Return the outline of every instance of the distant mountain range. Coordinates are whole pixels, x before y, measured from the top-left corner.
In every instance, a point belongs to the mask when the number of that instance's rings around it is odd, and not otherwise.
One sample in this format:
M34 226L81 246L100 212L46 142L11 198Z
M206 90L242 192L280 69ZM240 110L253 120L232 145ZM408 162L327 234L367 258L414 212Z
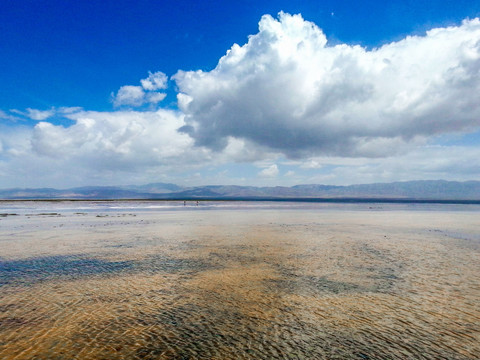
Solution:
M385 183L365 184L345 186L317 185L298 185L290 187L265 187L222 185L190 187L182 187L174 184L162 183L154 183L138 186L94 186L65 189L60 190L51 188L23 189L17 188L0 190L0 199L144 199L266 199L360 199L399 199L434 200L480 200L480 181L471 181L463 182L436 180L429 181L416 181Z

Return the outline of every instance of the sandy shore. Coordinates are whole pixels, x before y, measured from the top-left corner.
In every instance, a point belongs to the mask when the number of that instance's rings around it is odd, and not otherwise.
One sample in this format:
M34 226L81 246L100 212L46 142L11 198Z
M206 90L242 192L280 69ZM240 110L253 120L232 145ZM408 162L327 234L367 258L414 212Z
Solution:
M479 211L410 210L364 205L360 208L336 206L332 208L310 206L296 209L236 208L202 210L195 207L160 211L116 210L29 209L0 217L0 359L6 359L285 359L476 359L480 353L480 217Z

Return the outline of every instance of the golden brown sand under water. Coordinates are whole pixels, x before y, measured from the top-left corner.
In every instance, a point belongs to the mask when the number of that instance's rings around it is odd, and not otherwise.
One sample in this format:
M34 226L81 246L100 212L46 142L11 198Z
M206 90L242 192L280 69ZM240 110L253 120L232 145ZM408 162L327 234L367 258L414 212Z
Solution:
M480 357L480 213L465 211L401 211L257 210L170 211L126 213L112 212L101 218L95 213L3 217L0 222L0 359L374 359L474 359Z

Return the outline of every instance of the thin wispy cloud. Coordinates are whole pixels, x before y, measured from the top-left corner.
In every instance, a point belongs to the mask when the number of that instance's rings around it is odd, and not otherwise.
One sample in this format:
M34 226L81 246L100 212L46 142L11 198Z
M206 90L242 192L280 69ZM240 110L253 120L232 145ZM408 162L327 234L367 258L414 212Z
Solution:
M26 117L30 119L38 121L42 121L47 119L51 117L55 114L55 110L52 108L48 110L41 110L29 108L28 107L25 111L15 110L17 109L11 110L11 112L21 116Z

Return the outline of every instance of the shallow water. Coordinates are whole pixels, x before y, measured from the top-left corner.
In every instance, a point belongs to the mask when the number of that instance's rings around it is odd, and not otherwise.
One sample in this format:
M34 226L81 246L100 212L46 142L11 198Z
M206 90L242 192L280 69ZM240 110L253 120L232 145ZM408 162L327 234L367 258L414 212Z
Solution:
M359 206L283 205L272 208L264 204L240 206L224 203L200 207L166 203L167 208L126 207L122 204L59 204L37 205L16 203L1 213L18 213L0 218L0 359L346 359L476 359L480 353L480 212L447 207L413 208L363 205Z

